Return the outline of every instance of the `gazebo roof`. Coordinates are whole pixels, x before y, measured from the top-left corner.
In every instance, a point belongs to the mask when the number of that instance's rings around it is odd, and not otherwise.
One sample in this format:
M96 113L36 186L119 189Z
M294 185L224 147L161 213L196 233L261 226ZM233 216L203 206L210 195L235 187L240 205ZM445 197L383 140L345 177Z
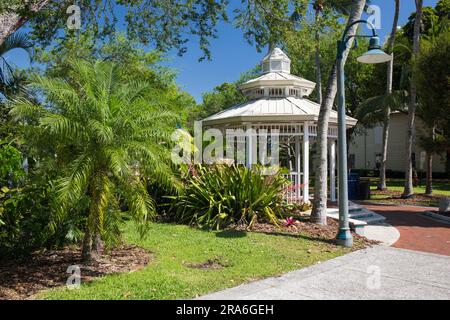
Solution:
M249 101L230 108L215 114L203 120L204 125L224 124L228 123L232 124L246 122L293 122L318 121L320 105L304 98L288 97L267 97ZM330 123L337 123L337 112L332 110L329 118ZM356 123L356 119L347 116L347 124L353 127Z
M203 120L203 125L228 124L237 124L246 122L295 123L308 121L317 122L320 109L320 105L304 98L309 95L314 89L315 83L297 76L290 74L290 65L291 61L285 53L279 48L275 48L261 61L263 74L240 85L239 88L243 93L252 99L248 102L235 106L215 114ZM330 123L337 124L337 112L332 110L330 116ZM358 120L347 116L347 126L354 126Z
M250 80L240 85L239 88L242 92L249 89L260 87L275 86L288 86L293 88L297 88L303 90L302 95L307 96L312 92L315 86L315 83L311 81L305 79L285 72L270 72L262 75L256 78Z

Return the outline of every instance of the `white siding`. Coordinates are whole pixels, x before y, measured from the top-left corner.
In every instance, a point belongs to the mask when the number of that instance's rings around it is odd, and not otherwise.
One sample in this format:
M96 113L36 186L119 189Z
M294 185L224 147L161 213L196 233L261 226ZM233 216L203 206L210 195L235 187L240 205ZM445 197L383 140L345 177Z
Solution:
M357 133L349 144L349 154L355 154L355 169L376 169L376 155L382 152L382 126L377 126L373 128L362 130L361 128L357 129ZM391 117L390 131L388 145L388 154L387 165L388 169L395 171L404 171L407 128L407 115L403 113L394 113ZM445 172L445 154L434 156L433 167L433 172ZM419 172L425 170L425 165L423 162L423 169L421 169L421 153L424 151L419 147L414 139L413 151L416 158L416 168ZM416 128L417 134L424 134L424 127L419 118L416 117Z

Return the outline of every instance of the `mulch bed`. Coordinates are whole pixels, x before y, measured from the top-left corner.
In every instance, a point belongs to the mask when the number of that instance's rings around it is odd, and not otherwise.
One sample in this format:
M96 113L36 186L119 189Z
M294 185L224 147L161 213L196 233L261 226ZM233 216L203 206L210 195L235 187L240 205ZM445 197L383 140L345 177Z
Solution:
M376 195L385 195L389 197L385 199L374 199L370 201L376 201L389 203L401 205L410 205L431 206L437 206L442 195L433 195L419 194L415 194L410 197L406 199L402 198L402 191L386 190L371 190L371 194Z
M327 225L320 225L309 222L309 216L297 216L295 218L296 222L288 227L284 221L280 221L279 226L267 223L254 223L249 231L266 233L269 234L278 234L283 233L306 236L313 240L317 240L326 242L333 246L337 244L335 240L339 227L338 221L331 218L327 218ZM357 250L379 244L380 242L368 239L353 232L352 233L354 240L354 244L351 250ZM237 227L237 229L245 229L245 227Z
M42 290L65 285L67 280L70 275L67 271L68 266L78 265L81 270L81 283L93 280L93 278L113 273L132 272L140 269L147 265L152 258L151 253L144 249L133 245L122 245L104 254L93 263L86 265L81 262L81 251L79 247L75 246L69 246L61 250L53 250L36 253L25 259L10 261L0 262L0 300L5 299L28 299L38 292Z

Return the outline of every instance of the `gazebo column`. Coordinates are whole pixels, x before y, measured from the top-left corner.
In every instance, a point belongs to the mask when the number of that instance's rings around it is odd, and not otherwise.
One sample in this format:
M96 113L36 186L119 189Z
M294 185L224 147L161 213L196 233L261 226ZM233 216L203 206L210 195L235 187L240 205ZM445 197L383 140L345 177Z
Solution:
M329 146L330 162L329 166L330 188L330 197L332 202L336 202L336 179L335 175L336 165L336 144L335 139L331 140Z
M257 136L253 135L252 125L251 124L247 124L246 129L247 129L246 136L246 167L251 168L253 163L253 159L257 156Z
M303 126L303 202L309 202L309 122L305 122Z
M300 136L296 134L295 139L295 161L296 161L295 165L297 176L295 183L297 185L295 190L296 196L296 200L300 199L301 193L300 184L301 186L301 149Z

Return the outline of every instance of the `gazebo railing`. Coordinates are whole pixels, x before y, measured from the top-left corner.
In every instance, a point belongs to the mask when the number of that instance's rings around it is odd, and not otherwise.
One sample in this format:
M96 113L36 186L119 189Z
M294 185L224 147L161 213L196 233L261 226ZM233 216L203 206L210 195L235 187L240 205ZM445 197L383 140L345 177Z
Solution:
M287 203L295 203L302 202L302 197L301 192L303 180L303 175L301 172L300 174L296 172L292 172L288 174L285 174L282 176L291 182L290 186L286 189L284 196Z

